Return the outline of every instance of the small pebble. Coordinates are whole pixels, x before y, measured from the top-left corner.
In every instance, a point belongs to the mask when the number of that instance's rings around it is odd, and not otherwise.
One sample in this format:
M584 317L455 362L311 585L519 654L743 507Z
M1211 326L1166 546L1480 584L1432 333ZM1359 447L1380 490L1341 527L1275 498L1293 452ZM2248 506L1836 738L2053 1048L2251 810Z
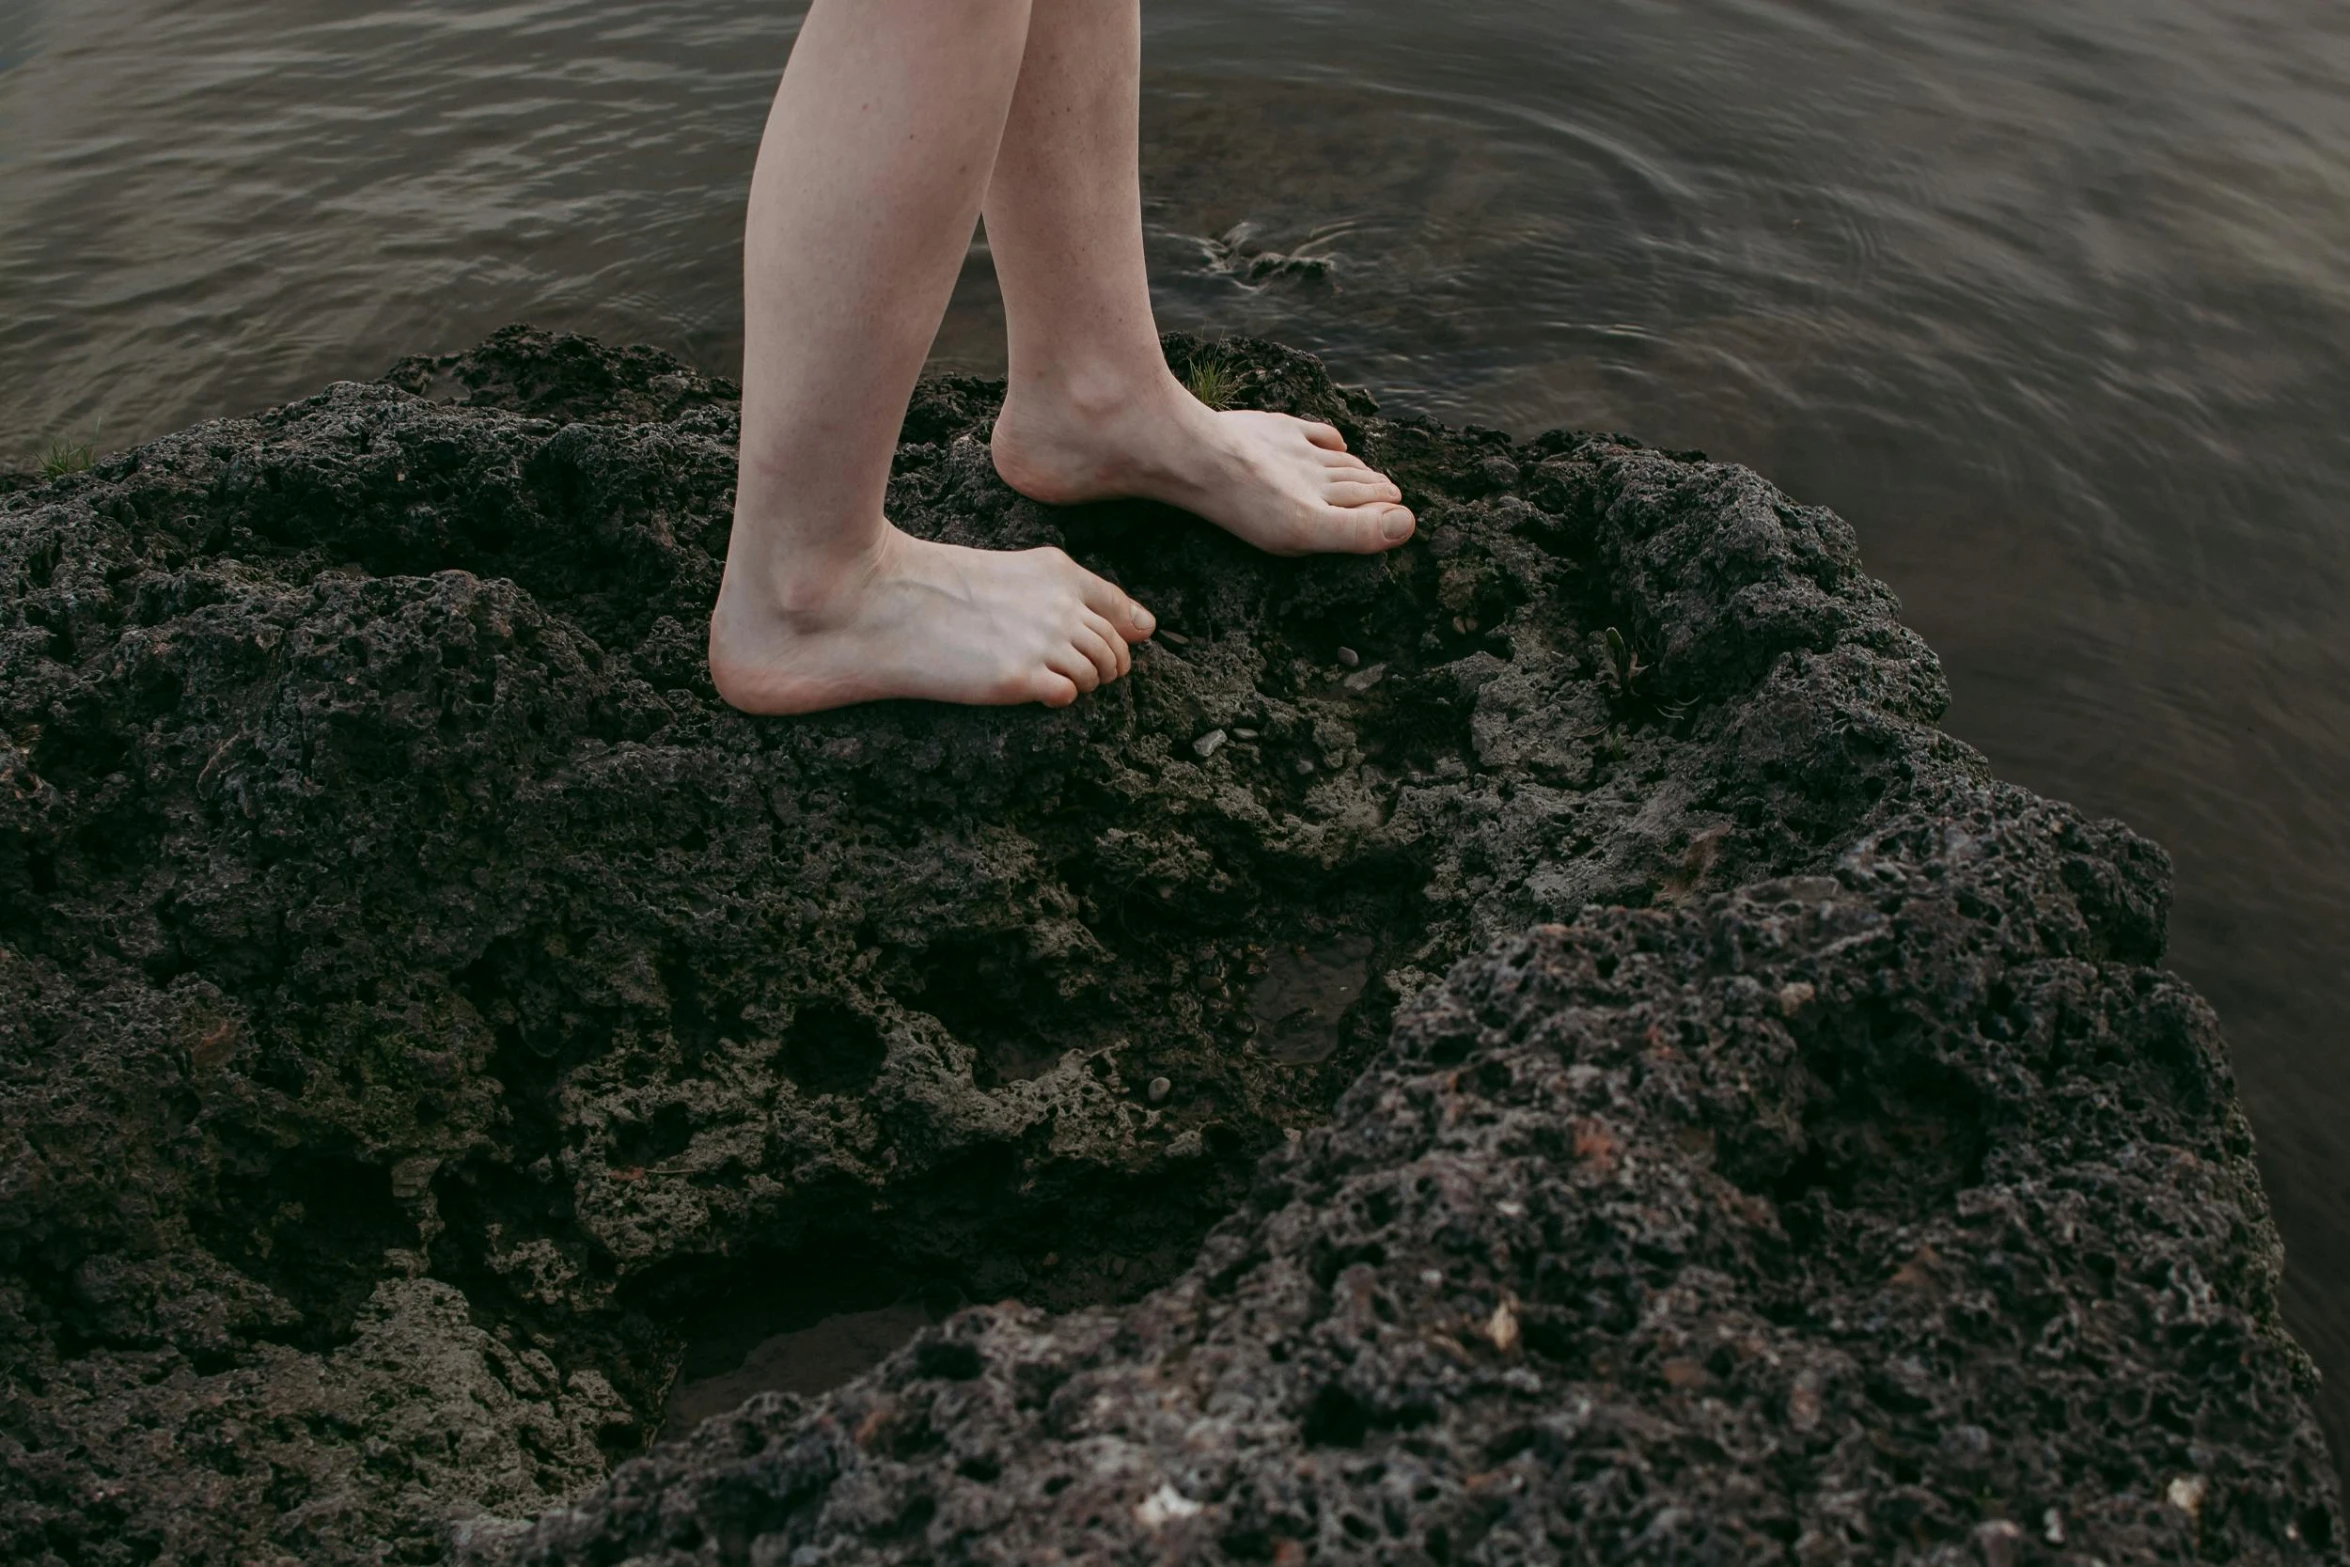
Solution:
M1301 757L1296 761L1295 770L1299 776L1311 775L1315 770L1315 765L1310 758Z
M1259 731L1248 728L1234 728L1231 732L1234 739L1244 741L1253 741L1259 737Z
M1791 1017L1798 1013L1815 999L1816 991L1814 986L1805 981L1792 981L1782 987L1779 993L1779 1001L1784 1014Z
M1162 627L1155 632L1156 637L1179 646L1188 646L1191 641L1188 637L1172 630Z
M1147 1092L1148 1100L1154 1104L1164 1101L1171 1092L1172 1085L1170 1079L1163 1075L1152 1079L1148 1085Z
M1379 683L1386 675L1387 667L1383 662L1366 667L1347 677L1343 683L1347 690L1358 693L1367 691Z
M1194 752L1203 760L1210 758L1226 742L1227 734L1225 730L1218 728L1196 739L1193 743Z
M1360 655L1353 648L1342 646L1337 649L1336 655L1338 663L1349 669L1355 669L1360 664Z

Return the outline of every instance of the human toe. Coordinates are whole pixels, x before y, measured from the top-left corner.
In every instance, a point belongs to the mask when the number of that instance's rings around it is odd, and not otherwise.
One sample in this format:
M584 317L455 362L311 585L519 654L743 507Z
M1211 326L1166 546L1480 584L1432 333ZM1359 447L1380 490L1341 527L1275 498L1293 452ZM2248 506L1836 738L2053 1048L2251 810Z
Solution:
M1078 651L1092 663L1102 683L1106 684L1119 678L1131 664L1126 644L1104 625L1098 628L1093 624L1093 617L1089 617L1072 638Z
M1349 457L1339 457L1336 461L1327 463L1322 470L1321 477L1326 482L1349 481L1363 483L1389 483L1385 475ZM1336 454L1321 454L1328 458Z
M1401 491L1390 481L1374 476L1368 479L1342 479L1326 484L1325 497L1330 504L1349 507L1401 501Z
M1030 687L1033 700L1051 708L1065 707L1074 702L1080 693L1077 684L1069 677L1052 669L1040 667L1031 678Z
M1101 665L1083 643L1091 640L1090 636L1080 633L1053 649L1045 661L1048 668L1070 680L1082 694L1098 689L1105 679Z
M1155 629L1155 617L1148 610L1105 579L1089 574L1082 595L1086 608L1102 618L1123 642L1136 642L1148 638Z
M1409 540L1416 530L1416 518L1409 508L1399 504L1388 504L1361 508L1372 513L1371 521L1377 529L1381 540L1380 548L1390 548Z
M1333 508L1327 549L1369 554L1390 550L1410 539L1416 523L1408 507L1374 502L1354 506Z
M1300 420L1299 423L1308 440L1316 446L1328 451L1343 452L1347 449L1343 434L1327 422Z
M1115 680L1130 671L1132 659L1129 643L1112 622L1089 609L1083 612L1084 625L1113 655L1114 667L1107 677Z

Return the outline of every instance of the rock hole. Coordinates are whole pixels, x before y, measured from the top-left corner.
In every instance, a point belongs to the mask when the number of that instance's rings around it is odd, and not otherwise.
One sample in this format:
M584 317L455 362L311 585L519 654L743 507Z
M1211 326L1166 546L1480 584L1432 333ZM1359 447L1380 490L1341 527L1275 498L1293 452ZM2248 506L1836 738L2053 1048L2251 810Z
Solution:
M673 958L661 965L660 974L670 999L670 1028L673 1039L689 1062L698 1062L726 1038L741 1038L745 1025L745 1008L740 1001L707 988L692 963ZM706 838L706 833L697 826L690 833Z
M886 1046L873 1019L833 999L820 999L802 1003L785 1033L780 1052L782 1069L797 1085L811 1093L852 1094L871 1086L886 1059Z
M1098 1010L1064 996L1050 969L1031 958L1020 935L1003 935L936 942L913 966L917 977L909 1002L937 1018L954 1037L977 1052L974 1080L983 1089L1042 1076L1069 1050L1099 1043Z
M1150 1178L1104 1179L1100 1172L1074 1167L1028 1183L1010 1153L997 1147L950 1162L877 1215L854 1189L804 1194L805 1211L832 1214L835 1226L789 1250L679 1262L639 1278L623 1291L623 1314L676 1372L667 1395L627 1393L651 1414L645 1425L671 1437L765 1389L819 1394L872 1366L968 1301L1014 1298L1057 1312L1136 1298L1161 1284L1189 1261L1209 1226L1239 1203L1240 1162ZM969 1347L943 1342L928 1347L921 1374L958 1377L975 1373ZM463 1281L502 1310L518 1310L478 1268ZM577 1343L594 1347L577 1322L566 1327ZM469 1222L481 1222L478 1201L464 1208ZM1005 1199L1016 1182L1026 1187L1017 1203Z
M732 1410L762 1391L784 1391L812 1397L840 1386L886 1358L934 1320L931 1310L917 1302L828 1315L805 1328L773 1335L754 1344L735 1367L677 1383L666 1403L659 1434L665 1440L685 1435L703 1420Z
M673 1437L765 1390L818 1395L870 1368L963 1301L951 1280L925 1279L868 1241L835 1236L792 1252L676 1268L635 1293L634 1307L650 1320L666 1322L678 1343L675 1378L656 1421L660 1436Z
M2313 1551L2321 1553L2331 1550L2334 1544L2333 1516L2330 1511L2322 1507L2314 1506L2303 1509L2298 1520L2298 1527L2303 1538Z
M1301 1424L1301 1433L1308 1446L1360 1447L1369 1431L1371 1423L1369 1411L1351 1391L1334 1383L1324 1385L1316 1394Z
M673 1102L659 1106L649 1121L634 1122L621 1127L612 1143L611 1162L616 1167L641 1169L648 1166L657 1166L685 1151L691 1139L692 1124L689 1112L684 1105Z
M303 1319L282 1340L315 1352L348 1341L356 1317L385 1272L385 1249L416 1243L416 1230L392 1194L389 1172L346 1155L306 1154L276 1157L220 1180L215 1212L197 1220L198 1231L211 1249L298 1309Z
M922 1532L936 1515L937 1505L935 1499L925 1493L914 1497L886 1531L882 1531L877 1537L887 1539L910 1539Z
M1278 944L1266 956L1266 971L1252 990L1250 1008L1258 1027L1257 1044L1273 1060L1292 1064L1316 1063L1332 1055L1340 1045L1342 1022L1365 990L1374 943L1367 936L1343 935L1315 942Z
M984 1368L983 1358L974 1346L960 1341L942 1339L922 1344L916 1352L916 1371L921 1376L954 1381L965 1381L978 1377Z
M1904 1015L1866 1002L1842 1029L1801 1039L1803 1079L1796 1091L1800 1133L1773 1116L1714 1128L1720 1171L1743 1188L1773 1201L1796 1252L1807 1251L1833 1228L1829 1210L1860 1208L1894 1215L1931 1212L1982 1180L1988 1108L1975 1085L1933 1058L1934 1044Z

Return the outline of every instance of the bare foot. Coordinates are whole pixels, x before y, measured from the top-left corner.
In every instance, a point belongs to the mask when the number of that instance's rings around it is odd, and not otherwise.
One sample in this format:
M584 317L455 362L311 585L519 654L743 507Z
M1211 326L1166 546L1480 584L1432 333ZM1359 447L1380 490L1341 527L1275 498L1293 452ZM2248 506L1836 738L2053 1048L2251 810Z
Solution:
M993 430L992 449L997 471L1016 491L1052 505L1128 497L1158 500L1194 513L1272 554L1373 553L1393 548L1411 536L1415 523L1394 484L1352 455L1335 427L1273 412L1209 410L1163 370L1140 390L1092 399L1024 388L1011 392Z
M802 569L787 587L774 588L730 559L710 625L709 664L718 693L732 705L756 714L804 713L874 699L908 697L969 704L1043 703L1056 708L1128 672L1131 644L1150 635L1154 618L1117 588L1052 547L1004 553L918 540L885 523L876 545L841 567L818 574Z

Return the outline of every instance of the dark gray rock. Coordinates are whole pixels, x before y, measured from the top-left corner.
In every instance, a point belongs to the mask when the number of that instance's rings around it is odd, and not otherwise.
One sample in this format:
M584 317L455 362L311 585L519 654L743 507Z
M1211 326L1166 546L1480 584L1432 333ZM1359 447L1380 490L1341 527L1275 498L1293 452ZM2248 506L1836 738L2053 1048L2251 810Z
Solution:
M996 481L983 445L997 387L932 382L910 411L890 505L916 531L999 547L1057 542L1135 590L1171 630L1120 684L1061 713L887 705L786 723L747 720L715 701L700 656L732 498L732 393L659 355L520 331L250 420L210 424L0 502L0 1558L45 1563L427 1560L510 1545L522 1519L588 1490L527 1545L537 1558L1206 1554L1506 1557L1755 1553L2048 1555L2044 1510L2103 1559L2333 1557L2334 1501L2272 1297L2277 1253L2205 1016L2158 964L2167 892L2158 850L1986 783L1978 757L1935 732L1942 678L1838 523L1739 470L1599 436L1505 437L1380 417L1306 358L1257 344L1217 352L1235 401L1329 416L1406 487L1424 532L1390 558L1275 562L1159 507L1037 508ZM962 1314L864 1380L808 1405L777 1395L637 1463L677 1380L737 1371L751 1346L838 1314L1016 1299ZM1299 1030L1265 1009L1311 990Z
M541 1522L512 1559L528 1563L1234 1561L1486 1562L2337 1562L2332 1475L2308 1406L2309 1363L2276 1325L2277 1251L2209 1010L2172 977L2129 961L2166 868L2143 842L2012 789L1990 788L1862 840L1825 875L1760 882L1669 909L1599 911L1504 942L1415 1004L1327 1124L1263 1161L1244 1210L1218 1228L1186 1275L1135 1308L1057 1316L1013 1303L961 1313L861 1381L816 1402L765 1394Z

